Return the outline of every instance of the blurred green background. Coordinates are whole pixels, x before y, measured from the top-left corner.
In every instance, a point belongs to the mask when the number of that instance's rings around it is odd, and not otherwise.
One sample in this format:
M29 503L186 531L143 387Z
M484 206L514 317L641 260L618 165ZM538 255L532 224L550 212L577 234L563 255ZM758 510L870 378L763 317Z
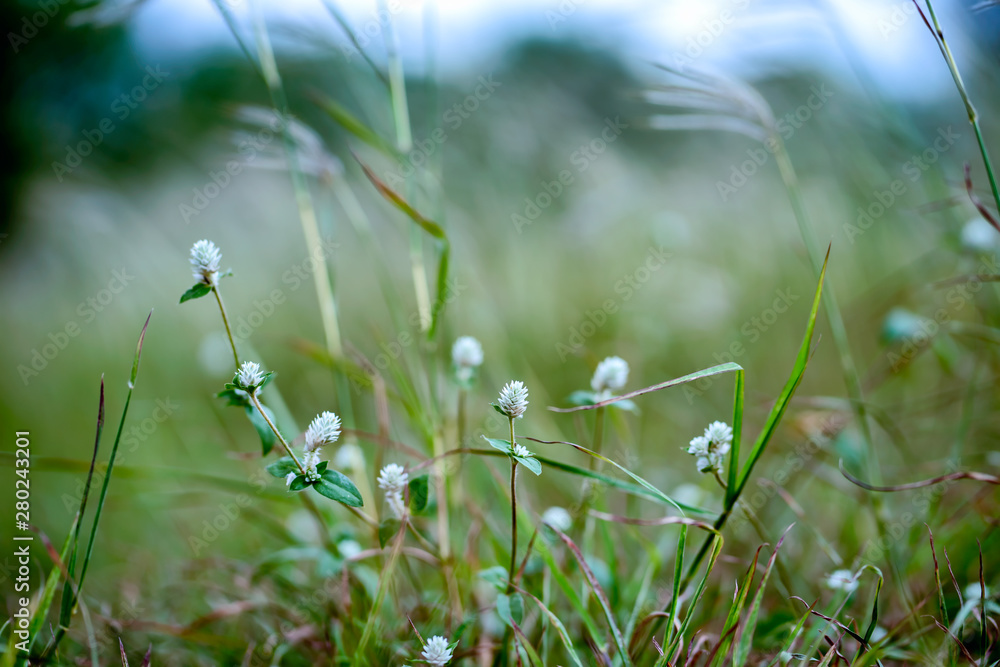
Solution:
M829 93L785 138L820 242L832 244L828 283L836 290L868 397L888 426L875 434L885 479L906 481L940 474L961 438L961 465L996 473L1000 423L997 417L995 340L943 332L905 368L891 368L901 343L882 326L893 309L995 328L1000 312L993 284L961 301L931 282L982 271L1000 236L982 241L962 232L976 213L964 191L962 167L968 161L979 197L991 200L980 157L960 100L927 28L903 3L708 3L698 9L679 3L555 4L403 6L398 19L413 129L421 170L410 191L418 209L444 226L452 242L453 292L437 344L414 343L403 354L447 360L452 339L466 333L482 340L487 361L469 407L474 428L503 382L518 377L530 386L532 406L521 432L550 439L582 438L579 422L544 410L587 384L597 360L615 353L631 363L630 388L638 388L720 363L735 343L747 375L747 432L754 433L786 379L803 331L815 282L773 157L731 192L721 192L762 144L738 133L656 131L650 120L664 111L642 95L671 78L655 65L688 63L751 82L780 118ZM202 237L215 241L235 275L222 284L231 318L250 333L240 348L278 373L277 388L299 428L321 409L342 409L331 373L297 351L294 340L324 341L316 302L303 235L280 140L259 134L269 94L211 4L149 2L65 4L25 43L7 44L3 112L4 198L0 261L3 333L0 411L7 453L15 430L30 430L34 457L32 520L57 542L68 527L92 444L100 376L106 377L109 430L120 415L134 343L147 312L153 312L125 441L103 520L88 594L111 615L130 603L142 618L181 624L206 608L183 592L192 583L211 601L213 568L199 566L188 539L242 488L256 494L259 443L249 424L212 397L232 373L217 309L207 300L177 305L190 282L187 249ZM399 341L378 283L377 262L386 263L406 313L417 312L409 262L409 222L380 198L351 155L352 149L383 178L404 169L350 135L315 103L317 94L336 101L391 143L396 139L386 88L358 55L349 57L344 33L322 3L264 6L293 115L311 130L305 164L329 254L344 339L371 360ZM725 376L698 388L653 394L640 401L641 414L618 423L610 452L667 491L691 483L710 490L682 449L711 419L731 420L732 380ZM991 147L999 147L998 7L943 1L940 10ZM869 526L847 518L862 495L835 470L840 457L855 471L861 464L857 435L840 431L791 486L807 513L823 512L816 528L861 549ZM805 440L828 398L846 396L837 353L821 313L818 344L794 409L762 464L762 476ZM272 550L275 530L302 523L276 481L266 480L275 505L255 504L198 559L238 562ZM334 183L352 190L383 248L375 258L358 239ZM578 484L554 474L528 494L533 508L571 504ZM12 33L23 35L38 7L11 1L1 10ZM858 235L850 226L899 180L904 190ZM905 167L950 129L957 137L923 171ZM357 429L376 431L370 395L353 392ZM342 8L358 30L377 22L374 6ZM78 164L68 153L103 125L111 128ZM762 511L776 531L795 518L774 499ZM250 5L227 6L252 48ZM386 51L379 27L367 50L382 70ZM971 577L976 552L966 544L954 566ZM393 438L406 441L411 432L393 405ZM613 125L618 132L598 154L591 143ZM976 522L986 549L997 547L995 533ZM445 410L453 411L454 387L442 382ZM11 511L4 501L0 513L5 536ZM963 409L974 415L967 433L961 429ZM787 312L767 314L787 294ZM197 475L232 478L229 488ZM757 544L749 530L734 539ZM240 173L221 176L232 160ZM426 243L429 271L437 261Z

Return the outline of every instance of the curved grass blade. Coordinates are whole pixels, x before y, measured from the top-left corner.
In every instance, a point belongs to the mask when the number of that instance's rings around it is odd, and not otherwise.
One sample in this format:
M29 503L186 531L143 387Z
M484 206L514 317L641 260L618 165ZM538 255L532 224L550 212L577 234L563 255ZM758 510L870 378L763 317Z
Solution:
M559 618L539 599L526 590L516 587L520 593L534 600L556 630L560 638L570 657L578 667L584 667L576 652L571 639L565 627Z
M786 536L794 525L793 522L785 531L779 539L768 561L752 603L745 623L737 634L732 663L732 667L742 667L746 662L750 652L766 585L780 549Z
M624 666L630 667L632 662L622 635L615 620L614 615L607 597L587 563L578 546L564 533L547 523L553 531L567 546L573 554L588 582L604 613Z
M795 391L800 383L810 356L811 342L821 298L829 256L829 247L822 267L809 317L806 331L790 376L770 413L760 434L751 451L746 463L742 468L736 486L730 485L727 495L727 506L732 507L748 481L753 469L774 433L786 410Z

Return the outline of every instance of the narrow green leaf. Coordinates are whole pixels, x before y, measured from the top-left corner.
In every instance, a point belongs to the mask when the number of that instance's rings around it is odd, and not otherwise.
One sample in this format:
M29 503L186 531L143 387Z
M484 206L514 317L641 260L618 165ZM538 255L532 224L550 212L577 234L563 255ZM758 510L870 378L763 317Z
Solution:
M351 134L366 144L386 155L395 159L399 154L388 142L383 139L374 131L366 125L347 109L332 99L319 93L313 93L313 97L320 108L324 111L339 125Z
M263 455L266 456L271 452L277 441L277 439L269 424L255 407L251 405L246 405L245 411L251 423L257 432L261 442ZM273 412L266 406L262 405L263 409L272 423L276 423Z
M513 456L514 459L537 476L541 475L542 469L541 463L535 458L531 457Z
M400 520L393 518L387 518L380 523L378 529L378 537L381 548L385 548L386 544L400 531L401 524Z
M310 485L308 481L304 475L298 474L292 481L288 488L289 491L294 492L300 491L306 488Z
M428 504L429 492L428 475L421 475L410 480L408 484L409 490L410 507L413 511L418 513L424 510Z
M768 561L749 611L747 618L737 637L733 655L732 667L743 667L749 656L767 582L776 561L777 556L785 537L795 524L791 524L785 531L777 543Z
M274 477L283 479L287 477L288 473L293 472L298 472L298 467L294 462L292 458L286 456L279 459L268 465L266 471Z
M185 292L180 299L179 303L183 303L187 301L203 297L212 292L212 287L204 283L197 283Z
M748 481L754 467L774 433L791 400L792 396L800 383L809 359L812 337L820 303L829 254L829 249L820 274L808 321L807 328L791 374L773 407L757 440L739 476L738 483L728 497L734 502L739 496Z
M764 545L760 545L756 551L745 577L742 585L737 591L734 599L729 608L721 635L721 640L715 651L715 657L711 663L712 667L721 667L728 656L733 639L733 630L739 622L755 573L760 552Z
M509 595L502 593L497 597L496 604L496 609L499 616L507 625L512 627L516 624L520 624L523 620L524 614L524 602L522 596L517 593Z
M539 599L529 592L521 590L521 592L535 602L546 616L549 621L556 630L569 656L577 667L583 667L583 663L576 652L571 639L564 625L558 617Z
M489 438L484 435L483 437L493 448L510 455L512 450L510 442L506 440Z
M322 474L321 478L312 485L322 495L351 507L363 507L363 501L360 492L350 479L338 471L331 469L327 469Z

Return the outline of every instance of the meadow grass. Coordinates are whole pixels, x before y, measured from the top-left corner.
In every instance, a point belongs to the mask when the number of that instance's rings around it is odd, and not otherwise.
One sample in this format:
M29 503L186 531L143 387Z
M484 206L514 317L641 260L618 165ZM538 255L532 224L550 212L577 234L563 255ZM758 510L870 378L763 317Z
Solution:
M628 390L630 374L652 375L616 353L596 364L590 383L547 406L546 377L531 370L530 338L460 330L450 320L454 225L424 211L445 211L434 166L407 178L402 190L381 176L376 164L405 156L414 146L406 79L390 19L384 35L388 69L383 73L333 4L327 6L368 66L387 107L391 134L360 119L333 92L313 93L314 104L352 138L348 163L357 179L310 172L304 153L315 132L292 116L263 11L252 1L252 40L245 38L227 3L216 6L266 88L280 128L304 252L318 260L311 277L321 340L290 332L284 366L263 363L277 355L237 337L221 293L242 281L220 262L250 263L204 239L191 248L194 285L179 297L184 309L217 310L234 376L211 397L224 429L244 437L241 460L255 472L169 467L115 466L133 391L151 391L138 381L140 355L159 318L146 317L134 355L115 441L105 458L100 446L106 417L103 378L91 461L53 459L40 464L84 475L84 489L61 549L45 537L49 562L33 608L31 660L18 653L11 633L0 664L291 665L655 666L1000 665L996 566L997 476L970 466L989 459L971 447L978 412L995 405L997 274L977 267L931 286L938 290L976 284L978 322L941 321L928 333L928 318L898 318L883 329L890 369L864 377L851 327L826 274L839 261L837 248L823 246L774 114L761 92L736 79L664 67L667 84L647 89L648 125L660 130L734 130L765 145L773 155L812 272L811 299L794 308L799 345L769 350L770 377L757 378L735 361L692 360L684 375ZM113 481L170 479L181 485L204 483L214 495L249 499L235 512L262 532L255 553L221 556L205 537L190 537L196 555L175 582L145 597L152 614L119 622L84 586ZM317 183L329 186L369 264L395 330L410 337L379 357L343 323L367 316L342 307L351 282L324 256ZM905 405L897 414L916 421L924 413L958 422L946 457L919 461L883 394ZM698 415L713 414L702 435L638 430L644 415L677 396L693 397ZM817 326L830 333L836 359L822 368L841 377L845 396L802 392L819 349ZM970 115L993 194L1000 205L983 132L930 3L928 21ZM934 355L948 372L973 364L963 383L936 391L913 366ZM396 223L409 265L400 270L369 217L373 209ZM300 396L306 368L331 382L314 416L286 395ZM682 461L684 485L663 485L666 461ZM702 396L705 381L733 389L723 405ZM968 195L991 226L996 214L976 198L967 167ZM946 333L982 356L959 359ZM90 493L98 472L102 479L95 507ZM376 210L358 203L369 198L386 205Z

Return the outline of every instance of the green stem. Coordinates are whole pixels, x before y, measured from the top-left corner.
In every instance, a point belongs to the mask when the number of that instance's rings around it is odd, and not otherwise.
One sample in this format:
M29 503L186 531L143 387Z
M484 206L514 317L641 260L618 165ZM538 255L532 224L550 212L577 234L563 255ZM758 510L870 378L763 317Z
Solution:
M517 545L517 513L516 490L516 475L517 461L511 456L510 488L511 496L511 525L512 543L507 594L513 592L516 563ZM515 447L514 420L509 418L511 450Z
M948 66L962 100L966 108L968 119L974 130L997 208L1000 210L1000 194L991 161L984 140L979 122L979 116L968 94L954 58L934 11L931 0L926 0L928 11L936 33L936 40Z
M277 428L268 416L256 395L256 390L247 393L254 405L271 429L288 454L292 459L302 474L306 474L306 469L298 459L291 448Z
M213 285L212 290L216 298L230 343L237 371L239 371L240 363L234 339L229 322L226 310L222 300L221 294L217 285Z

